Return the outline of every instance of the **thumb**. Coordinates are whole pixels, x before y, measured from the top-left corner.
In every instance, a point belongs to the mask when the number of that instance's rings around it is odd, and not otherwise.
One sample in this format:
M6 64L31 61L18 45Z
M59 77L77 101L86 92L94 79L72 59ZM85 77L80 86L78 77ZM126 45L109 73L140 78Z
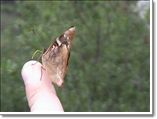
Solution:
M29 106L31 111L63 111L63 109L59 99L58 98L56 94L54 86L51 83L50 79L48 79L47 75L45 70L39 62L35 61L30 61L26 63L25 63L23 67L21 72L23 80L24 80L26 94Z

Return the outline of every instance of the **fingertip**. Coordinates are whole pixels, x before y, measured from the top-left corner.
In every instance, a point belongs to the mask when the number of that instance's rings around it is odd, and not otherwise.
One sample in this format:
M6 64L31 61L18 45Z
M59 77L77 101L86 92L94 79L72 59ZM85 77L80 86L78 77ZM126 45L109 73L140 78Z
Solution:
M33 60L26 62L23 66L22 71L21 69L21 74L25 84L32 83L30 84L35 84L39 82L41 77L40 78L41 74L41 66L42 66L40 62Z
M23 67L21 71L21 74L24 81L26 92L26 94L29 106L31 111L64 111L60 101L57 96L54 88L50 81L47 77L46 73L42 69L42 64L39 62L31 60L31 61L26 62Z

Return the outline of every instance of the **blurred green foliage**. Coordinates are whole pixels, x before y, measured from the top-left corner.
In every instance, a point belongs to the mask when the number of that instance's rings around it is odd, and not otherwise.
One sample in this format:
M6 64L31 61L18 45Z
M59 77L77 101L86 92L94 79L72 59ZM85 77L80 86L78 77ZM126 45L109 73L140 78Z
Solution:
M54 39L68 28L73 25L76 27L76 35L72 47L68 73L65 79L64 88L60 89L56 87L57 93L63 105L65 111L80 111L117 112L133 112L150 111L149 106L150 108L150 77L149 79L150 71L149 62L150 58L149 49L149 8L144 18L141 18L136 10L136 1L83 1L85 2L77 1L59 1L49 2L17 1L11 4L9 3L3 3L1 6L1 111L12 112L18 112L29 111L29 110L25 94L24 85L21 76L21 69L24 63L31 59L33 52L38 49L41 50L49 46L51 39Z

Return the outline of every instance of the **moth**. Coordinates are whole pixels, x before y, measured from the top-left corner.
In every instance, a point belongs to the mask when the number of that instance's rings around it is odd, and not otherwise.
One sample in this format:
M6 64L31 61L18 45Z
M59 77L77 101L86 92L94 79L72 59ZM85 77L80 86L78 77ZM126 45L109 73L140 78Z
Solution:
M58 37L55 40L47 49L45 49L42 55L41 60L42 58L42 63L43 67L46 71L49 77L53 83L60 87L63 85L64 79L65 76L67 71L69 58L70 58L70 51L73 39L75 32L75 27L72 26Z

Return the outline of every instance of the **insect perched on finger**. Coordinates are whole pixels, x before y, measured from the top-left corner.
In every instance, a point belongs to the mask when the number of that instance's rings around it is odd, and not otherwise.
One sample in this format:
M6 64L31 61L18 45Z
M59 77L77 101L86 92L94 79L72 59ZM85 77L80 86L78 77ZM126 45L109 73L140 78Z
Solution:
M58 84L56 85L60 87L63 85L65 75L67 71L68 64L70 55L70 50L72 43L73 38L75 33L75 27L71 26L73 27L71 27L58 37L55 40L47 49L45 49L41 57L42 61L43 68L45 69L48 75L48 76L54 84Z

